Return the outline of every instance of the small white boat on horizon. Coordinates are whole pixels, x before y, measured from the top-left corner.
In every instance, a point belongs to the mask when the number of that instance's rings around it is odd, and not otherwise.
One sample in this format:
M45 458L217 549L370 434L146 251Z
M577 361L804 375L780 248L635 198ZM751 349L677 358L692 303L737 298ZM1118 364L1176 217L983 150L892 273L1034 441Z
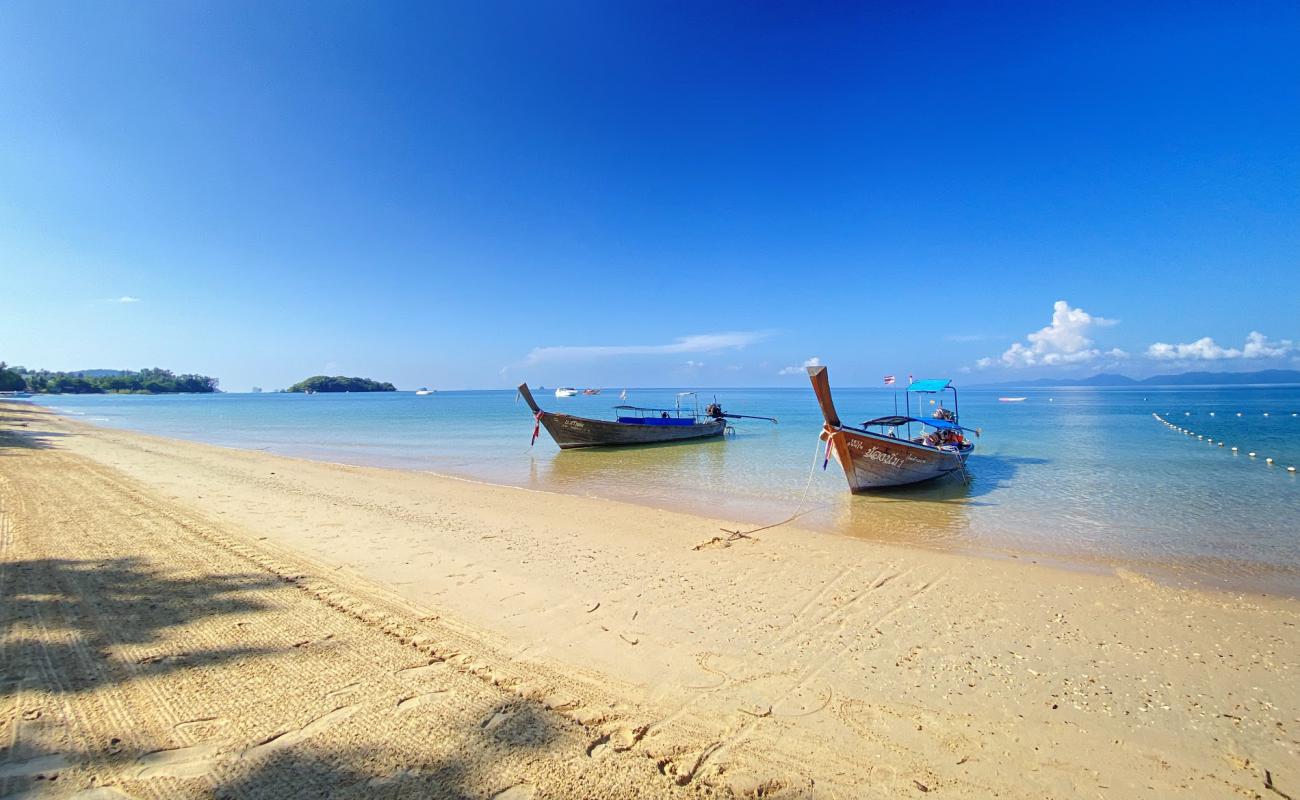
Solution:
M573 397L579 393L575 388L569 387L561 387L556 389L554 394L557 398L568 397Z
M430 395L434 392L426 387L420 387L415 393L416 396L423 396Z
M998 400L1000 402L1005 402L1009 403L1022 402L1028 399L1025 397L999 397Z

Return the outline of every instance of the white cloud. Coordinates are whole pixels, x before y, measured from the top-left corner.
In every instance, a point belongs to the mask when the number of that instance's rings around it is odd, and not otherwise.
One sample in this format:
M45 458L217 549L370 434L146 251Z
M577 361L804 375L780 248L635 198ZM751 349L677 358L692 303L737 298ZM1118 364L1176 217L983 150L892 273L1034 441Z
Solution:
M1094 329L1115 325L1118 321L1092 315L1080 308L1072 308L1066 300L1057 300L1054 305L1051 324L1027 335L1025 342L1015 342L996 359L989 357L979 359L975 365L981 369L999 364L1011 368L1079 364L1093 361L1104 355L1119 358L1128 356L1123 351L1116 349L1104 352L1096 348L1090 335Z
M123 295L113 302L124 304L136 303L140 302L140 298L128 295Z
M803 362L802 366L788 366L782 369L777 373L780 375L795 375L804 373L805 368L812 367L823 366L820 357L812 357Z
M704 362L697 361L693 360L689 360L684 363L689 368L701 368L705 366Z
M1204 337L1193 342L1176 344L1157 342L1148 347L1146 356L1159 360L1186 360L1184 361L1272 358L1283 357L1300 350L1295 343L1290 340L1273 341L1260 332L1252 331L1247 337L1241 348L1221 347L1210 337Z
M525 359L524 364L535 364L551 361L577 361L624 356L702 353L733 349L740 349L768 338L771 333L758 331L690 335L681 337L668 344L640 345L551 346L534 348Z

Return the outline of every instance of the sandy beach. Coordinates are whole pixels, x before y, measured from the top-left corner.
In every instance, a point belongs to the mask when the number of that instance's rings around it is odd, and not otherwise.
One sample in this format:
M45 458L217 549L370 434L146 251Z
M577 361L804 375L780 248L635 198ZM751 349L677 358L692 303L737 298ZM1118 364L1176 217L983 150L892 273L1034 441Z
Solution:
M1125 570L1099 575L873 543L781 526L729 541L732 523L604 500L508 488L422 473L318 463L92 427L19 402L0 405L0 796L141 797L669 797L700 796L931 797L1300 797L1300 603L1292 599L1176 588Z

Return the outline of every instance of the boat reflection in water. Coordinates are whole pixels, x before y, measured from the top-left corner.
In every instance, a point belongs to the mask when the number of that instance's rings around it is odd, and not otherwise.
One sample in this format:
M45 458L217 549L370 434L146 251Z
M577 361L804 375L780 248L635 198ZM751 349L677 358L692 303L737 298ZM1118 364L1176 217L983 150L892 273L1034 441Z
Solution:
M692 443L670 443L611 449L583 449L562 451L549 458L534 459L529 488L573 494L597 496L694 513L707 513L707 507L694 492L684 497L679 487L684 482L705 488L716 483L716 476L726 474L728 457L736 459L736 453L721 437ZM629 476L641 475L641 480L629 480Z

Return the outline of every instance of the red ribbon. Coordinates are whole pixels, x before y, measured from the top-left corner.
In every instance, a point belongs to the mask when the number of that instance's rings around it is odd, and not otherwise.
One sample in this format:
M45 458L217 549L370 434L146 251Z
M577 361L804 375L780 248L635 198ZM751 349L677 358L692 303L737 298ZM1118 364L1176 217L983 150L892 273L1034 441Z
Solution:
M824 457L823 470L826 470L831 456L831 452L832 440L828 435L826 449Z
M530 447L534 445L537 438L538 438L540 427L540 423L542 416L542 411L535 412L535 426L532 435L532 439L530 443Z

